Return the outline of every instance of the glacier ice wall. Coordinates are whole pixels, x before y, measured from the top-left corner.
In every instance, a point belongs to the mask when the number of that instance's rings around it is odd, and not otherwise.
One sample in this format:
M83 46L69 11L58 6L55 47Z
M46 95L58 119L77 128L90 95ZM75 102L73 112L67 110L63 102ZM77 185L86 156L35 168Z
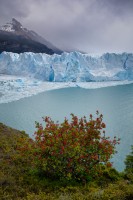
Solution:
M50 55L39 53L34 53L28 52L19 54L15 53L4 52L0 54L0 74L15 75L30 77L42 80L42 81L57 82L79 82L102 81L106 81L133 80L133 53L125 53L119 54L111 53L107 53L100 56L93 56L86 54L82 54L78 52L74 52L68 53L65 52L60 55Z

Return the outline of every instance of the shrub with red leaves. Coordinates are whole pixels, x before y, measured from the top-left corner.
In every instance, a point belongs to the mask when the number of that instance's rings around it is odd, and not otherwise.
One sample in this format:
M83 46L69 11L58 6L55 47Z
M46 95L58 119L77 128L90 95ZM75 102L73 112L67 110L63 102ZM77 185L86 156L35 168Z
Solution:
M26 150L27 152L29 147L30 155L32 151L34 166L41 170L46 177L53 178L72 180L85 181L91 180L102 175L103 169L104 166L109 167L113 166L109 161L113 154L115 154L115 146L120 142L115 136L113 140L105 136L105 130L106 126L103 122L103 117L97 110L95 120L91 114L88 121L86 117L80 118L71 113L71 121L65 118L63 123L56 123L49 117L44 118L45 123L45 127L42 126L42 124L36 123L37 130L35 133L35 139L34 143L30 144Z

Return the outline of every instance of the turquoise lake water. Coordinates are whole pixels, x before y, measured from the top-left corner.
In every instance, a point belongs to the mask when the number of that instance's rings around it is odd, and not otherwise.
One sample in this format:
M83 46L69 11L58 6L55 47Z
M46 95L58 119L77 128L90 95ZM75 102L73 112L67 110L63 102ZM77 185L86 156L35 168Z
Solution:
M130 151L130 147L133 143L133 84L129 84L131 85L126 85L111 87L95 89L70 88L54 90L41 93L37 95L16 101L10 103L0 104L0 121L12 127L16 128L20 130L25 130L32 137L35 130L35 121L42 122L42 116L49 116L56 121L59 120L60 122L63 121L64 117L70 118L70 113L74 113L80 117L86 115L84 116L89 116L90 113L95 115L96 110L103 114L104 118L103 119L107 126L106 131L107 135L112 137L115 135L121 138L121 144L117 147L118 153L114 157L114 166L120 171L124 169L124 161L125 157Z

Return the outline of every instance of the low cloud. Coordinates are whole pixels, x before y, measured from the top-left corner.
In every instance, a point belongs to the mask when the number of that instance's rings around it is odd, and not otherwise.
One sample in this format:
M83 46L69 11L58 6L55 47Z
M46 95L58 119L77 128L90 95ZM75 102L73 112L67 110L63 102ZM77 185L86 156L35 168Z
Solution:
M133 39L133 11L133 0L72 0L74 1L68 0L22 0L0 0L0 14L1 24L9 21L13 17L19 20L26 27L34 30L48 40L57 46L61 48L68 49L77 49L88 52L100 53L103 52L122 52L124 51L133 52L133 47L132 43Z

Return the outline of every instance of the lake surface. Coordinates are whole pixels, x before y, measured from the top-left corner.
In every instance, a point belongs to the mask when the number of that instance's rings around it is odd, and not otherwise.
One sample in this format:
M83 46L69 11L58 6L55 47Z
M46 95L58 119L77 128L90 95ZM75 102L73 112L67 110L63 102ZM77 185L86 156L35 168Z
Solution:
M123 85L119 86L96 89L68 88L55 90L44 92L34 96L18 100L13 102L0 104L0 121L12 127L16 128L20 130L25 130L32 137L35 130L35 121L42 122L42 116L49 116L56 121L59 120L60 122L63 121L64 117L70 118L70 113L74 113L80 117L86 115L84 116L89 116L90 113L95 115L96 110L103 114L104 118L103 121L107 124L106 133L113 138L114 134L115 135L121 138L121 144L117 147L118 153L114 157L114 166L119 170L123 170L124 166L124 161L125 157L130 151L130 147L133 143L133 84Z

